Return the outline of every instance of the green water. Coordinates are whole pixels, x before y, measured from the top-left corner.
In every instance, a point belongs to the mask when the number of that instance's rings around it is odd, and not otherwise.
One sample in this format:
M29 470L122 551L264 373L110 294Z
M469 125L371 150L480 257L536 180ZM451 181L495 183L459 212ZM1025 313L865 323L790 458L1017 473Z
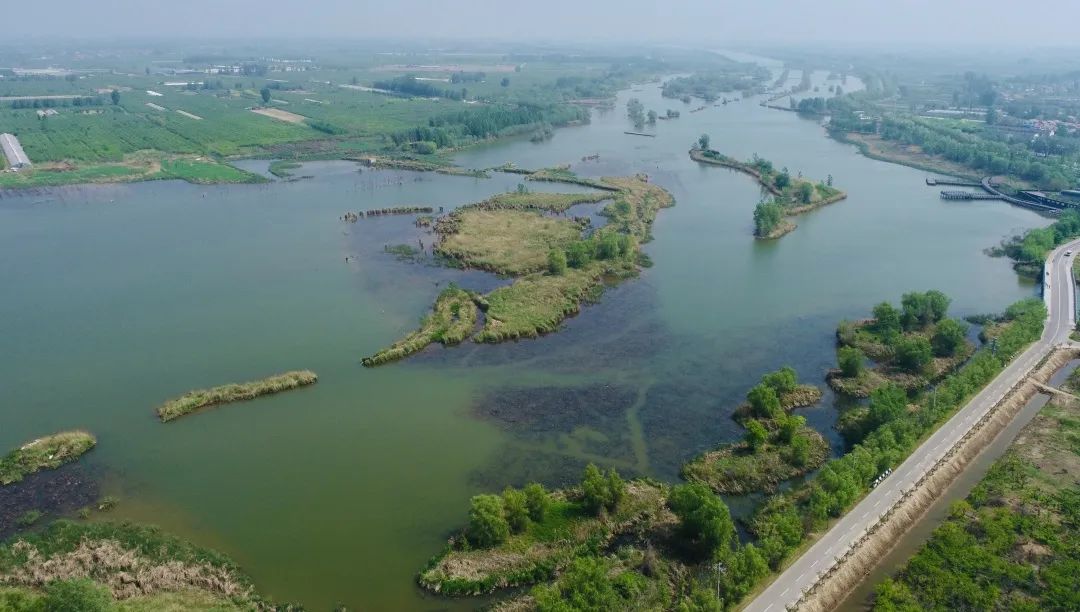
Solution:
M0 449L58 429L83 427L99 435L99 446L85 461L105 474L107 490L122 498L114 515L151 522L234 556L267 595L324 610L338 601L360 609L433 609L456 605L418 592L413 574L463 520L469 495L535 477L554 484L576 477L584 461L604 461L627 473L676 479L679 463L710 446L742 435L729 411L762 373L789 362L811 383L834 363L832 333L839 318L864 316L872 304L911 289L940 288L953 297L955 314L994 311L1033 292L1003 261L982 254L1004 236L1048 221L999 202L945 202L923 184L924 172L861 158L853 148L828 139L818 122L744 101L693 113L677 100L662 100L654 83L620 94L616 111L596 113L590 125L559 130L549 142L510 141L472 150L458 157L463 166L572 164L585 176L645 172L675 195L678 206L660 212L648 250L656 265L568 321L561 332L535 341L432 350L406 362L366 371L358 361L412 328L446 281L484 290L502 282L490 276L398 261L382 252L383 245L431 240L403 216L342 224L343 211L407 204L458 205L515 187L521 177L500 174L489 180L399 172L362 172L345 162L307 164L300 173L316 177L292 183L205 187L173 182L75 188L0 197ZM831 173L849 199L798 219L799 229L777 242L760 244L751 238L751 214L761 192L749 177L689 161L686 149L704 131L718 150L740 158L758 154L815 179ZM158 402L191 388L244 380L298 367L316 370L321 380L312 388L222 408L163 425L152 414ZM633 95L655 110L681 109L682 118L657 124L655 138L626 136L625 100ZM829 394L821 406L805 411L811 423L828 432L836 414ZM533 184L534 189L566 190L565 185Z

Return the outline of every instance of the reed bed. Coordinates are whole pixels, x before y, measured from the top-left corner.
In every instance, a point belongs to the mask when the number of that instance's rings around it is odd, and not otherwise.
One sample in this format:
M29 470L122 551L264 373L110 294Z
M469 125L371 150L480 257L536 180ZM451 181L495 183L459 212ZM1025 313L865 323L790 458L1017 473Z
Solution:
M186 415L204 407L254 399L261 396L278 393L316 383L318 378L314 372L307 370L298 370L275 375L261 380L191 391L179 397L169 400L157 408L157 413L162 422L167 422Z
M411 333L403 339L369 357L362 358L362 366L372 367L401 359L422 350L435 341L448 346L460 343L471 334L477 322L479 309L470 293L455 286L451 286L444 290L436 300L432 313L425 317L419 329Z
M94 447L97 439L90 433L78 430L61 432L34 440L10 452L0 459L0 486L18 482L29 475L45 469L55 469L67 463L74 461Z

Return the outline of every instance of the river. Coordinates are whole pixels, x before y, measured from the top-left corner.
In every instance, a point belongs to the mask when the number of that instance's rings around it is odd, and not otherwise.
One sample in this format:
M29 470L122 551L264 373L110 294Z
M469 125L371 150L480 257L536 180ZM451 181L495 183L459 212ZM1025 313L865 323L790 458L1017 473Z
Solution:
M367 170L346 162L308 163L299 173L314 178L261 185L198 186L177 182L75 187L0 198L0 449L58 430L81 426L99 435L99 447L83 460L103 475L105 492L121 498L111 516L149 522L235 557L268 596L319 610L340 602L359 609L442 609L455 604L419 593L412 577L465 517L469 495L536 478L553 485L575 479L587 460L613 465L622 472L675 480L681 463L700 451L743 434L728 415L763 372L791 363L805 381L818 383L835 361L833 332L839 319L865 316L872 305L910 290L942 289L952 297L954 314L998 311L1035 290L1016 276L1007 262L982 253L1007 235L1049 222L1031 212L992 201L946 202L923 183L925 172L862 158L853 147L828 139L818 121L744 101L704 108L662 98L655 82L620 92L614 111L596 111L589 125L560 129L543 144L523 138L470 149L457 157L462 166L487 167L510 161L526 169L565 163L587 176L644 172L675 195L677 206L660 212L647 251L656 265L607 293L552 335L533 341L431 350L405 362L364 370L358 361L412 329L445 282L481 289L505 282L489 275L397 260L384 245L430 240L404 216L341 222L344 211L414 204L452 207L517 187L521 177L498 173L491 179ZM752 239L752 209L762 194L749 176L691 162L686 150L704 132L722 153L745 159L755 153L814 179L831 175L849 199L797 219L799 229L774 243ZM162 425L153 417L156 404L189 389L245 380L301 367L320 374L315 387L217 409ZM626 135L625 103L637 96L649 110L680 109L682 118L657 123L654 138ZM840 449L833 396L828 392L820 405L802 412ZM555 184L529 184L532 189L567 190Z

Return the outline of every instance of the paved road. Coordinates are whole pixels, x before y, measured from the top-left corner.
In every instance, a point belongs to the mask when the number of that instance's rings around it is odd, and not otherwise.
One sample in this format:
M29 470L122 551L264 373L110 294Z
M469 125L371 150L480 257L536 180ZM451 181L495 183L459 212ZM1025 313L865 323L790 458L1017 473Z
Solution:
M1080 247L1080 239L1057 248L1049 257L1044 280L1044 297L1049 313L1049 318L1041 338L1017 358L997 377L915 451L887 478L844 516L818 541L789 567L754 600L744 608L749 612L778 612L796 604L804 591L808 589L890 508L939 460L1011 389L1055 346L1068 342L1075 320L1075 292L1071 271L1072 261ZM1073 255L1065 256L1065 251L1074 251Z

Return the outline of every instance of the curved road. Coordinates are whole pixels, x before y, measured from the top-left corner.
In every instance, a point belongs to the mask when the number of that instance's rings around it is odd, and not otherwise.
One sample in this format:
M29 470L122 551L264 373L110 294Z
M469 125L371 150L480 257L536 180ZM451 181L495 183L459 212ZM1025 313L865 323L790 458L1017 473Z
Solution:
M887 478L842 517L811 547L782 573L755 599L743 609L752 612L777 612L795 606L805 592L894 505L933 466L1016 385L1023 380L1034 367L1053 348L1068 341L1075 322L1075 290L1072 275L1072 262L1080 246L1079 239L1056 248L1049 256L1044 275L1044 298L1049 314L1042 337L1016 358L989 384L917 449Z

